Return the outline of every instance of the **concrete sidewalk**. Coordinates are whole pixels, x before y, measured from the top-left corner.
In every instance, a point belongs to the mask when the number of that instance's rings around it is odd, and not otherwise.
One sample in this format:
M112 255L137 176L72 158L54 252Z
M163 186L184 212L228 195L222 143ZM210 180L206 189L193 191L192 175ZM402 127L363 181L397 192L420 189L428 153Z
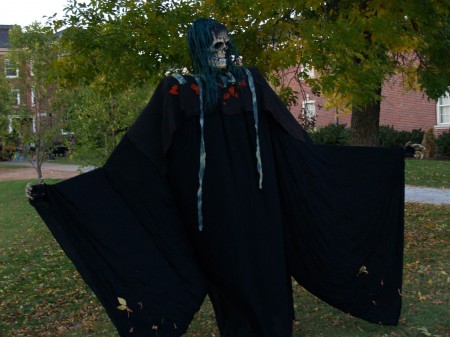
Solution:
M42 164L42 168L47 169L51 169L60 171L75 172L87 172L92 170L96 167L90 165L88 166L84 166L69 164L62 164L55 162L54 162L48 161L50 162L45 162ZM23 166L32 167L33 166L31 162L27 161L17 160L13 160L11 161L7 161L1 162L2 164L11 165L19 165Z
M422 187L409 186L405 186L405 201L409 202L424 203L433 204L450 205L450 189L441 189Z
M423 187L405 186L405 201L407 202L426 203L431 204L446 205L450 205L450 189L443 189ZM79 165L63 164L48 162L43 163L43 168L52 169L54 170L76 172L79 171L83 172L87 172L95 168L94 166L89 166L83 167ZM11 161L7 162L2 162L2 164L32 166L30 162L26 161Z

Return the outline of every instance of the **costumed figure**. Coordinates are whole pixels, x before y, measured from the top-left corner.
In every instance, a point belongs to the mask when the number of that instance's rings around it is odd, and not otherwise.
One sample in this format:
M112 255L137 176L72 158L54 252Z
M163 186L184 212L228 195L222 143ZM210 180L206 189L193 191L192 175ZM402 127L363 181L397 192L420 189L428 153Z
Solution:
M314 145L256 68L245 68L239 65L239 57L224 26L212 19L201 19L194 22L188 33L188 44L195 76L174 74L162 80L147 106L129 130L103 167L53 185L39 185L28 188L29 197L59 243L103 305L121 336L182 336L207 295L212 301L221 337L291 337L294 317L291 277L312 293L340 310L369 321L384 324L397 324L400 313L403 245L403 153L398 150L375 148L320 146Z

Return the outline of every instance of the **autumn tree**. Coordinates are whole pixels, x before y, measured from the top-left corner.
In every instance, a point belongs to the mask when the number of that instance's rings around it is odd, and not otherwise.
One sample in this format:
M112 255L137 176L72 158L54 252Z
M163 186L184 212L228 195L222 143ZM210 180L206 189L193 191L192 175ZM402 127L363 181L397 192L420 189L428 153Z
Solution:
M68 130L72 132L74 137L73 158L83 165L101 166L122 138L128 128L145 106L148 100L149 90L145 87L130 87L114 94L102 91L94 86L80 86L75 89L67 89L60 91L57 97L58 110L62 112Z
M59 54L59 49L56 36L49 27L45 27L37 22L23 28L15 26L9 31L11 48L8 53L8 58L17 64L19 68L19 75L14 84L20 92L21 100L14 108L15 118L12 119L12 128L19 134L22 152L26 153L36 171L39 180L43 180L41 167L44 160L52 149L61 127L58 114L53 112L51 102L56 89L55 76L53 70L54 63Z
M167 1L100 1L94 0L86 4L74 1L68 3L64 20L51 19L54 31L62 31L60 41L65 52L59 58L57 64L59 72L59 86L61 90L60 105L71 131L75 133L76 145L75 155L87 164L101 165L150 98L155 84L169 71L178 71L190 63L182 36L187 29L195 10L191 5L192 1L171 2Z
M4 71L0 72L0 116L4 117L8 115L11 111L11 86L6 77ZM0 61L0 62L4 63L4 61L3 57Z
M196 1L159 1L93 0L86 4L75 1L69 1L64 19L51 22L55 31L65 28L60 38L66 52L59 60L61 75L61 84L65 87L75 87L79 85L94 85L101 88L106 92L114 93L135 84L140 85L152 83L161 78L169 70L189 66L190 62L187 53L184 37L192 18L196 16Z
M9 134L9 118L13 111L13 100L12 89L13 89L4 72L0 72L0 160L8 160L11 155L11 137ZM4 61L3 59L0 59L0 63Z
M245 49L245 54L268 74L292 68L297 73L297 77L306 81L316 93L327 96L335 105L344 106L352 110L352 145L379 145L378 130L382 85L392 75L401 73L405 89L421 89L433 100L444 94L450 84L450 59L447 54L450 43L449 1L391 1L387 0L369 1L355 1L337 0L323 1L309 0L301 1L289 0L281 2L263 1L216 2L207 0L205 4L214 9L215 15L235 31L243 32L238 35ZM314 67L319 74L316 78L308 78L307 67Z
M233 1L194 0L188 1L160 1L93 0L88 4L70 1L64 20L54 22L56 28L62 25L68 27L63 37L70 48L66 59L62 61L65 71L64 78L67 84L82 83L97 83L114 91L132 84L153 82L169 71L190 67L185 40L186 31L190 23L197 18L211 16L227 25L244 57L244 64L257 66L291 103L294 92L280 81L280 75L290 70L299 81L309 84L315 93L326 96L332 104L352 111L352 144L378 146L378 130L382 84L393 75L401 73L406 89L421 89L431 98L437 98L446 91L450 82L450 59L447 54L449 43L449 0L429 1L388 0L366 1L333 0L327 1L312 0L258 1L247 0ZM319 76L310 79L307 68L314 67Z

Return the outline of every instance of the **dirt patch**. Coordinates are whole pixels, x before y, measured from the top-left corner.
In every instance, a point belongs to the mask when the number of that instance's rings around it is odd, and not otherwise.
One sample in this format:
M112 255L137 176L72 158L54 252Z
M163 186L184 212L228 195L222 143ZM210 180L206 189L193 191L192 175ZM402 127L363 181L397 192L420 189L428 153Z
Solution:
M37 179L37 174L34 168L0 168L0 181L26 180ZM80 173L76 172L60 171L52 169L42 169L44 179L65 179L73 177L78 175Z

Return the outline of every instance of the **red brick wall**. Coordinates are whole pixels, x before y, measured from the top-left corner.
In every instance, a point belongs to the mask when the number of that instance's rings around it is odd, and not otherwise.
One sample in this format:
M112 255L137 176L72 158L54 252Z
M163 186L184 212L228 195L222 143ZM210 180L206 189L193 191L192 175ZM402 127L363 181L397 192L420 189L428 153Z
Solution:
M424 93L417 91L412 91L406 92L401 84L401 76L395 76L385 83L382 92L383 99L381 103L380 121L380 125L388 125L393 126L395 130L408 131L415 129L419 129L426 130L434 127L436 136L450 128L446 127L436 127L436 100L428 100ZM306 85L302 83L302 88L309 100L314 100L316 103L316 126L324 126L328 124L336 122L336 114L335 110L325 109L325 99L312 94L310 88ZM346 114L340 113L338 120L340 124L346 124L349 128L351 120L351 114ZM299 104L291 108L292 113L296 118L301 111L303 98L304 97L301 93L299 96ZM290 81L289 76L286 76L285 83L289 83L294 90L301 92L299 84L295 81Z
M392 125L396 130L409 131L413 129L419 129L426 130L436 125L437 121L436 110L436 100L428 100L424 93L417 91L406 91L402 88L400 76L395 76L387 81L383 87L382 93L383 99L381 103L380 125Z

